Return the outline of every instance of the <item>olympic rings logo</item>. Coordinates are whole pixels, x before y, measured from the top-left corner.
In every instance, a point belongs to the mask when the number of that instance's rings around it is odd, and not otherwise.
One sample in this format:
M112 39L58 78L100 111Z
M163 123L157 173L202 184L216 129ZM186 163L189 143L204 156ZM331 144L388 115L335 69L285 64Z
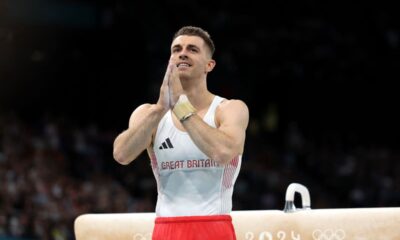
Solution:
M312 235L314 240L344 240L346 236L345 231L341 229L334 230L330 229L323 230L317 229L313 231Z
M142 234L140 233L136 233L135 235L134 233L133 240L151 240L151 233Z

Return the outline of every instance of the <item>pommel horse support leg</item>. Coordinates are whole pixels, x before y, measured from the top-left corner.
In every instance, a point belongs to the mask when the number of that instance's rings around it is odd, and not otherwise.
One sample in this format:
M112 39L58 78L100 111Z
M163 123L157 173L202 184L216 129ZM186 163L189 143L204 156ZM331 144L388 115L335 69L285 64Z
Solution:
M400 207L384 208L365 208L333 209L311 209L311 204L308 189L299 183L291 183L287 189L285 207L284 211L276 210L246 211L233 211L232 216L238 240L400 240ZM150 240L155 218L155 213L126 213L124 214L85 214L77 217L75 221L75 235L77 240ZM294 196L296 192L300 193L302 200L302 208L296 209L294 202Z

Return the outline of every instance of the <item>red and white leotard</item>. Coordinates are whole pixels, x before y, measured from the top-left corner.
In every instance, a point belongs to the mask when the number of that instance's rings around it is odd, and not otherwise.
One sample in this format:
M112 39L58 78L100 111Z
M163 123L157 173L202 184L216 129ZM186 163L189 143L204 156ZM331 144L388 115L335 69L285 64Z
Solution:
M159 123L152 148L149 153L151 160L152 169L156 179L158 188L158 196L156 208L156 216L161 217L184 216L198 216L225 215L230 213L232 209L232 200L233 188L240 169L242 156L240 155L232 159L229 164L221 165L211 159L202 152L194 143L187 132L183 132L174 125L172 117L172 112L168 111ZM215 112L217 107L224 99L216 95L203 119L209 125L215 128Z

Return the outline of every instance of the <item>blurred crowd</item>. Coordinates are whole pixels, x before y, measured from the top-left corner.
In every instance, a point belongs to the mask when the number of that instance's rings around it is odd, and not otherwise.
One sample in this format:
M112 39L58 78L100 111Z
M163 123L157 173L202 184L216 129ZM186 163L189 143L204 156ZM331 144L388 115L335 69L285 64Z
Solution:
M112 143L118 131L103 130L94 124L83 126L63 118L44 117L36 122L27 122L14 114L0 117L0 240L11 236L15 239L68 240L74 239L73 225L75 217L87 213L120 213L153 212L155 207L156 187L148 158L145 154L129 165L121 166L112 159ZM357 144L358 140L354 137L336 136L323 139L314 139L303 133L296 123L289 123L282 138L275 134L273 120L261 121L255 119L250 122L242 168L237 181L234 194L234 210L283 209L286 186L293 182L298 182L309 188L313 208L360 207L383 207L398 206L400 202L399 150L380 146ZM301 207L301 203L297 197L297 207Z
M36 124L22 122L13 116L5 117L0 118L0 238L5 236L22 237L32 239L74 239L73 232L73 221L78 215L86 213L112 213L153 211L153 186L146 186L146 181L150 181L152 185L151 176L142 176L142 167L129 173L127 169L119 169L112 159L112 142L115 135L105 132L98 131L95 126L80 128L65 122L51 121L43 121Z

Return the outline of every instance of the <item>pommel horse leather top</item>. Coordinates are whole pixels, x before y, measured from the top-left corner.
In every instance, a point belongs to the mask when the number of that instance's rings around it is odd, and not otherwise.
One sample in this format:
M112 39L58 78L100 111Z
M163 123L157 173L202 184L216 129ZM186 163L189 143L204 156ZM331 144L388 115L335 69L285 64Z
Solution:
M297 183L291 183L287 189L285 207L283 211L277 210L243 211L235 211L231 213L238 240L400 240L400 207L380 208L316 209L311 209L310 195L306 187ZM75 235L77 240L151 240L151 233L154 225L155 213L136 213L114 214L83 214L75 219ZM303 207L298 210L294 204L294 197L296 192L300 193Z

